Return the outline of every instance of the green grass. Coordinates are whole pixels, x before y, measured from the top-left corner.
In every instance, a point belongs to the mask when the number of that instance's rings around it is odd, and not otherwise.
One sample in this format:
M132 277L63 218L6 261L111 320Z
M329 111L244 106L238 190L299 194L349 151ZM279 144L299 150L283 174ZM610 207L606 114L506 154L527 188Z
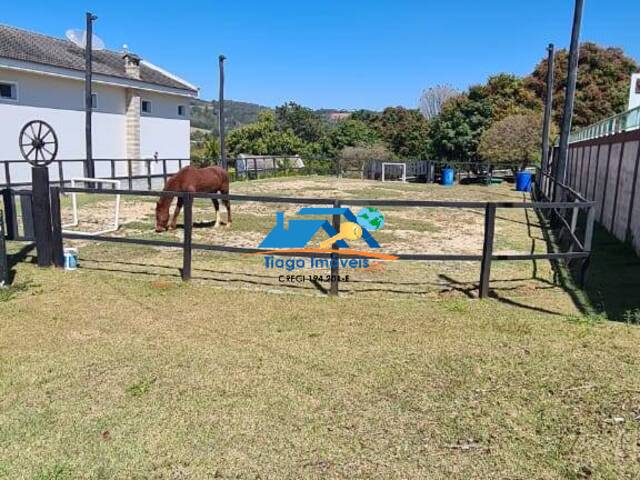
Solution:
M25 265L19 267L19 276L42 282L36 296L24 290L0 305L3 320L0 341L0 471L5 478L207 478L217 471L220 478L420 478L578 478L588 468L594 478L632 478L638 470L639 330L635 327L529 311L494 300L423 300L411 297L379 302L366 298L331 298L216 289L196 281L189 285L161 276L142 279L89 270L66 273Z
M14 286L0 292L0 478L52 479L241 478L479 478L606 479L637 478L640 464L640 330L634 323L639 306L630 283L620 296L633 297L612 302L616 269L625 272L626 252L612 264L596 257L592 272L602 308L586 309L593 292L580 293L566 273L545 262L495 262L492 271L492 299L476 300L478 263L388 263L383 270L351 272L354 281L342 284L340 298L329 298L309 284L292 287L280 284L257 257L194 252L192 282L179 281L180 250L82 241L80 245L81 268L73 272L36 268L27 257L15 266ZM403 218L390 209L387 219L400 230L421 230L434 237L430 249L461 239L461 249L483 217L467 212L461 217L435 212ZM522 212L500 211L496 240L500 248L545 251L537 217ZM237 236L260 234L273 221L270 212L238 209L232 230L195 229L198 240L232 242ZM418 197L514 198L508 187L436 189L393 185L402 194ZM295 193L301 179L246 182L239 189ZM144 212L119 232L153 237L151 213ZM370 198L388 185L365 184ZM626 322L611 322L614 310L628 313ZM205 219L211 210L196 210L196 220ZM180 238L181 230L153 238ZM463 218L454 230L446 226ZM403 240L383 231L393 241Z

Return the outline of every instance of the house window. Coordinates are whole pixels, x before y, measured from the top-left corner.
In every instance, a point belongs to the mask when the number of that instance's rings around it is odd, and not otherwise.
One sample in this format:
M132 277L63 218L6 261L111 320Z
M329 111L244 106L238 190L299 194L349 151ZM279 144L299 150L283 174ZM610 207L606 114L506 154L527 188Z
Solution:
M96 109L98 108L98 97L96 93L92 93L91 98L91 108L95 110Z
M177 110L178 116L185 116L185 106L183 105L178 105Z
M4 100L17 100L17 85L14 83L4 82L0 82L0 98Z
M151 101L147 100L142 100L141 105L141 111L144 113L151 113L152 110Z
M640 79L637 79L635 87L635 92L636 94L640 94Z

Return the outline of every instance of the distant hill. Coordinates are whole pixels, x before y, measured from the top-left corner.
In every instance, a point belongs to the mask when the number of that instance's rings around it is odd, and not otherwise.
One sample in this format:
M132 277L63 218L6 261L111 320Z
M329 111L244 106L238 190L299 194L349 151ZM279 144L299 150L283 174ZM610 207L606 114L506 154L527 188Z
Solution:
M225 100L225 125L227 129L232 129L248 123L254 122L257 118L259 112L270 108L261 105L245 102L229 100ZM191 127L201 129L218 132L218 101L193 100L191 106L192 106L191 117Z
M272 110L271 108L257 104L230 100L225 100L225 124L227 130L231 130L240 126L256 121L259 112L266 110ZM218 129L218 100L208 101L196 99L192 101L191 124L192 129L212 131L217 135ZM350 111L337 109L319 109L315 111L325 122L332 123L347 118L351 115Z

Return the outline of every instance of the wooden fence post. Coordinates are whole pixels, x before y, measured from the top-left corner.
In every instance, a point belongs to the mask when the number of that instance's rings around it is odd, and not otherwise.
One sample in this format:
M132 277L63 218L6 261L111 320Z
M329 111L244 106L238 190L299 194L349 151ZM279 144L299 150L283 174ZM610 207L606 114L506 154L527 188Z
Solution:
M5 162L4 165L5 180L5 184L7 188L11 188L11 181L10 164L7 162Z
M133 190L132 177L132 163L131 159L127 159L127 170L128 184L128 188L129 190Z
M146 165L147 183L148 189L151 190L152 188L151 166L151 161L150 159L146 159Z
M578 218L579 210L578 206L580 202L577 198L573 200L575 205L572 209L571 221L570 226L570 235L572 240L570 245L569 252L573 252L574 246L573 238L575 234Z
M0 287L9 285L9 271L7 257L7 252L6 248L5 239L4 223L3 214L2 210L0 210Z
M590 253L587 258L583 259L580 270L579 282L581 287L585 287L591 262L593 238L595 225L595 206L592 205L588 210L585 231L585 236L583 246L583 250Z
M33 211L33 200L31 192L24 191L16 191L20 198L20 202L22 222L23 231L21 236L25 239L30 240L35 240L35 235Z
M50 188L51 208L52 238L52 254L53 262L56 267L63 268L64 266L64 256L62 232L62 226L60 200L60 188L55 186Z
M48 167L32 167L32 202L34 230L37 253L37 263L39 267L47 267L52 264L51 251L52 240L50 199Z
M187 281L191 279L192 246L192 230L193 224L192 217L193 195L190 193L186 193L183 197L184 226L183 257L183 265L181 275L183 281Z
M486 298L489 294L489 288L492 256L493 252L493 245L495 230L496 206L494 203L487 203L485 210L485 216L484 239L481 269L479 295L480 298Z
M11 189L7 188L3 190L3 201L6 224L6 235L8 240L15 240L18 236L18 228L16 207L15 202L15 198Z
M331 264L331 269L330 273L331 277L330 292L330 296L338 296L339 292L339 275L340 271L339 266L339 253L332 253L330 258ZM338 232L340 231L341 215L335 213L332 217L332 224L335 230ZM340 208L340 200L335 200L333 204L333 208ZM332 246L332 250L339 250L339 245L335 242Z
M64 185L64 174L63 163L61 160L57 160L58 170L58 178L59 176L58 182L61 187L65 186Z

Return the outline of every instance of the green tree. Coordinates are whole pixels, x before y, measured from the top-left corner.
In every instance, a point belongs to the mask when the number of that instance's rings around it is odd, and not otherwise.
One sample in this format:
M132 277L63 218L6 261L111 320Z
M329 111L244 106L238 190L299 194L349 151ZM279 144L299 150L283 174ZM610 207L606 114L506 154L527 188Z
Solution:
M358 120L370 125L374 124L376 120L380 117L380 113L373 111L364 109L360 109L353 112L350 118L353 120Z
M243 153L253 155L284 155L303 154L309 150L309 146L291 131L281 131L277 129L275 115L273 111L262 111L258 117L258 121L241 127L231 132L227 138L227 146L229 153L233 156Z
M276 108L275 113L275 118L277 129L282 132L290 131L301 140L311 143L320 141L326 133L326 127L320 116L310 109L299 105L293 102L290 102Z
M491 122L491 104L484 94L476 89L472 89L469 93L460 95L449 100L444 104L441 113L430 124L429 132L431 143L431 151L436 158L451 161L470 161L477 160L478 156L477 151L481 135Z
M487 99L491 108L491 121L498 121L512 115L525 114L531 111L542 111L542 101L531 90L526 87L525 79L506 73L502 73L489 77L485 85L472 87L471 89L476 95Z
M539 112L530 112L525 114L515 114L496 122L483 132L478 148L478 152L482 158L493 163L504 164L519 164L522 170L533 162L539 161L541 150L542 116Z
M580 51L576 98L573 121L574 127L583 127L626 110L628 96L630 77L639 67L637 62L624 54L624 50L617 48L606 48L590 42L581 44ZM556 52L554 66L553 107L553 118L557 124L561 124L564 104L568 63L568 52L563 49ZM540 99L546 96L546 80L548 64L546 57L535 68L533 72L526 80L527 87Z
M214 165L220 156L220 144L218 138L211 134L202 134L198 135L192 135L191 153L192 164L199 167Z
M371 145L380 140L375 130L371 128L368 124L360 120L350 119L339 121L335 127L328 132L325 150L330 156L334 156L345 147L349 146L364 145L362 146Z
M376 130L378 135L389 149L393 153L402 158L421 158L427 155L429 147L429 124L418 110L399 107L388 107L380 114L371 118L371 125Z

